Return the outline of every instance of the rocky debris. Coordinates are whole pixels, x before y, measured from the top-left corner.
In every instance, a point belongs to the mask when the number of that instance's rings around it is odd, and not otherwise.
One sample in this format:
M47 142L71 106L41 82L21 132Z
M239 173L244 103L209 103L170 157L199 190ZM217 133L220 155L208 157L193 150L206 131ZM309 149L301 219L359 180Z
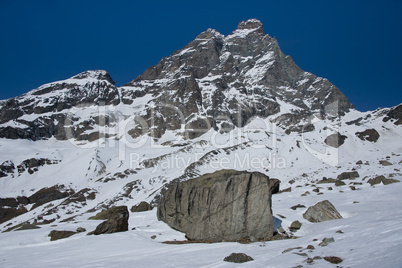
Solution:
M293 221L289 227L289 230L293 232L294 232L300 229L302 225L303 224L298 221Z
M306 249L313 250L316 248L312 245L308 245Z
M334 241L336 240L332 237L330 238L325 238L322 240L323 241L319 243L319 246L323 247L328 245L328 244L336 242Z
M377 142L378 138L379 140L380 134L374 129L368 129L362 132L359 132L355 133L357 137L363 141Z
M377 184L383 183L383 185L386 185L399 182L401 181L394 179L388 179L385 177L381 175L374 178L368 180L367 183L368 183L372 186L376 185Z
M328 257L324 257L324 260L333 264L338 264L342 262L344 260L340 258L335 256L326 256Z
M401 125L402 123L402 105L398 105L389 111L383 119L384 122L386 122L392 119L397 120L393 123L396 125Z
M362 162L364 161L360 160L356 162L356 165L362 165L364 163Z
M140 201L140 204L132 206L131 211L131 212L135 213L133 212L141 212L148 211L153 209L152 205L151 205L147 202L146 201L142 201L141 203Z
M337 180L352 180L361 176L359 174L357 171L352 171L350 172L344 172L337 176Z
M303 218L311 222L320 222L330 220L338 219L342 219L342 217L340 214L333 205L333 204L328 201L329 200L326 200L319 202L313 206L309 207L305 213L303 214Z
M21 164L17 166L18 173L21 174L27 170L29 174L33 174L33 173L38 171L40 166L48 165L52 165L57 164L61 161L57 160L52 160L43 158L35 159L37 158L32 158L30 159L24 160Z
M13 162L9 160L4 162L0 165L0 177L5 177L9 175L7 174L13 174L15 169L15 166Z
M298 209L299 208L306 208L306 206L305 205L297 204L299 205L292 206L291 209L294 210Z
M55 241L61 239L67 238L75 234L76 234L76 232L70 231L64 231L52 230L49 234L48 236L50 237L50 241Z
M271 209L271 185L269 177L259 172L252 172L229 170L222 170L211 174L207 174L197 178L181 182L176 180L169 184L162 192L157 213L158 219L165 222L174 229L184 232L189 240L210 241L238 241L246 238L253 237L257 240L267 240L273 237L273 217Z
M291 187L287 187L289 188L286 188L282 190L281 190L277 193L291 192Z
M224 258L224 261L228 262L239 263L244 263L249 261L253 261L254 259L251 257L243 253L233 253L228 256Z
M339 133L335 133L337 134L332 134L327 137L324 141L325 144L332 147L337 148L344 144L345 141L347 137L348 136L342 135Z
M114 207L107 210L99 213L89 219L105 219L107 220L98 225L94 231L87 234L92 235L108 234L117 232L121 232L128 231L128 224L129 214L127 206L120 206L118 207Z
M383 166L390 166L393 164L389 162L390 161L384 160L380 160L379 163Z

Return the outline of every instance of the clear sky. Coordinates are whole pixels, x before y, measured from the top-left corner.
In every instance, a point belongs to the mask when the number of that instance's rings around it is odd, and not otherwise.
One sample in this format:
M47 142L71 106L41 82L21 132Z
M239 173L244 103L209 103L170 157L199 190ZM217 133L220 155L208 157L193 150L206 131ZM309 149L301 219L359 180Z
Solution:
M200 33L209 28L213 28L226 35L235 29L240 21L255 18L262 21L266 33L277 38L283 52L291 56L302 69L327 78L341 90L358 109L363 111L392 106L402 103L402 1L395 0L367 1L350 0L324 1L320 0L314 1L257 1L253 0L241 1L186 1L182 0L160 1L137 1L71 0L67 1L41 0L30 1L14 0L0 0L0 100L20 95L45 83L65 79L88 69L107 69L118 86L129 82L162 58L183 47Z

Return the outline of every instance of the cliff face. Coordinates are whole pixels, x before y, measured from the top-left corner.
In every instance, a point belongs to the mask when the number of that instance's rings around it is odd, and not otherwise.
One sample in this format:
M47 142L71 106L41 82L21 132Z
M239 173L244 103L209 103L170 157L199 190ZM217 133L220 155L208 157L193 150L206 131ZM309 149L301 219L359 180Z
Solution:
M165 222L174 229L184 232L189 240L214 241L238 241L242 239L253 237L258 240L266 240L272 237L274 227L271 206L271 193L277 180L271 181L266 175L256 172L245 172L229 170L224 170L182 182L172 182L163 193L158 208L158 219Z
M111 128L117 126L119 116L130 121L131 127L124 133L136 138L143 135L149 135L156 139L161 138L169 130L175 131L189 139L200 136L212 128L225 133L236 127L243 127L255 117L266 118L273 115L274 122L290 132L300 130L313 115L323 118L345 114L353 106L342 93L326 79L320 78L299 68L289 56L284 55L275 39L266 34L260 21L253 19L239 23L237 29L226 37L215 30L209 29L199 35L185 47L162 59L158 64L147 69L143 74L124 86L116 87L110 75L104 70L83 72L69 79L44 85L22 96L5 101L0 102L0 138L40 140L54 137L60 140L72 138L79 140L93 140L114 135L116 133L101 133L97 130L106 124ZM105 107L113 113L106 114L101 119L97 113Z

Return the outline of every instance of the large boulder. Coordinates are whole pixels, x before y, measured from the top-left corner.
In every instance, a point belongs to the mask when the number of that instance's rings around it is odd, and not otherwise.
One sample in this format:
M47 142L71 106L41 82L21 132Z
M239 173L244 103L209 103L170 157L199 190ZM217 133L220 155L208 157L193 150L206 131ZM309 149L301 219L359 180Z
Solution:
M162 192L157 213L158 219L164 221L171 227L185 233L189 240L208 241L237 241L245 239L267 240L273 236L273 217L271 209L271 201L272 187L276 188L278 180L272 181L263 173L229 170L224 170L185 181L173 181Z
M303 217L307 220L311 222L319 222L337 219L342 219L342 217L340 214L333 205L333 204L328 201L329 200L324 200L308 208L307 210L303 215Z
M107 219L107 220L98 225L95 230L89 233L89 235L93 234L97 235L104 234L128 231L128 224L129 214L127 206L120 206L118 207L114 207L105 211L103 211L92 217L89 219Z
M324 141L327 145L332 147L337 148L344 144L345 141L347 137L347 136L339 134L341 133L336 133L336 134L329 135Z

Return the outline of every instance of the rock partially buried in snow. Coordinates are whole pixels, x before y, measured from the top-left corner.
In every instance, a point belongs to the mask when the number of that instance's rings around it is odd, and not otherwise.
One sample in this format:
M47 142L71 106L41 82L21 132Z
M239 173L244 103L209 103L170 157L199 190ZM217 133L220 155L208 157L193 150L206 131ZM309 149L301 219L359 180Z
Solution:
M340 214L333 205L333 204L328 201L329 200L324 200L308 208L307 210L303 215L303 217L307 220L311 222L319 222L337 219L342 219L342 217Z
M100 212L95 216L89 219L107 219L107 220L98 225L95 230L87 234L89 235L95 234L95 235L112 233L119 232L123 232L128 230L128 224L129 214L127 206L121 206L119 207L115 207L105 211Z
M357 132L356 135L358 138L364 141L377 142L380 136L378 132L374 129L368 129L362 132Z
M76 232L70 231L64 231L52 230L49 234L48 236L51 238L50 241L55 241L61 239L67 238L75 234L76 234Z
M352 180L361 176L359 174L357 171L352 171L350 172L344 172L339 175L338 175L337 179L340 180L348 180L346 179Z
M147 202L145 201L143 201L137 205L132 206L131 211L131 212L135 213L133 212L141 212L148 211L153 209L152 205L151 205Z
M193 179L181 182L175 181L169 184L167 189L163 190L157 213L158 219L164 221L171 227L185 233L189 240L210 241L239 241L253 236L257 241L270 239L273 235L273 217L271 209L271 196L273 181L263 173L229 170L222 170Z
M243 253L233 253L228 256L224 258L224 261L229 262L238 263L242 263L255 260L253 258Z
M339 134L341 133L336 133L336 134L329 135L324 141L327 145L332 147L337 148L344 144L345 141L347 137L347 136Z
M381 175L382 176L378 176L367 181L371 186L375 186L374 185L383 183L385 185L391 184L393 183L400 182L400 181L393 179L388 179Z

